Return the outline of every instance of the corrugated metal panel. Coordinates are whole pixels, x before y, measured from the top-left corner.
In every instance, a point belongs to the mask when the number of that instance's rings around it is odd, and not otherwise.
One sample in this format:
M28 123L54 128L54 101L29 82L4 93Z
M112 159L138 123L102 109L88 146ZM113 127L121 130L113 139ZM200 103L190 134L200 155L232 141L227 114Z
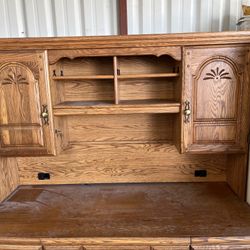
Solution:
M128 28L129 34L138 34L161 33L193 32L206 32L215 31L236 30L236 23L241 14L241 0L127 0L128 6Z
M117 14L117 0L0 0L0 37L20 37L55 36L108 35L117 34L118 27ZM235 30L235 24L241 13L241 0L127 0L128 6L128 26L129 34L152 33L173 33L178 32Z
M67 36L96 35L108 35L117 34L117 0L0 0L0 37L22 37Z

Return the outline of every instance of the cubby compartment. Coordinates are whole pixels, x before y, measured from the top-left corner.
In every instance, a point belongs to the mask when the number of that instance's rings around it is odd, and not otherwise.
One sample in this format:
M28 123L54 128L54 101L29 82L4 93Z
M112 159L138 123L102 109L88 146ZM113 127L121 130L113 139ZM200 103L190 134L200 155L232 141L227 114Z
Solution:
M119 100L121 104L130 103L143 103L147 104L152 103L164 103L173 102L177 99L175 94L175 90L176 84L174 79L156 78L131 78L129 79L123 79L119 80Z
M149 77L153 76L157 77L172 76L177 76L180 72L180 66L178 62L170 56L166 55L163 55L159 57L152 55L145 55L141 56L124 56L118 57L118 78L135 77L145 77L149 76Z
M113 78L113 57L80 57L78 58L71 59L67 58L63 58L58 61L55 65L53 69L53 73L52 75L53 79L60 79L73 77L72 78L78 77L87 78Z
M114 103L114 82L113 57L78 57L73 59L65 58L61 59L51 66L50 71L51 77L53 81L53 101L54 105L63 106L80 106L110 105Z
M119 101L118 102L122 104L139 103L149 104L166 103L171 103L180 101L180 76L180 70L181 66L179 62L167 55L163 55L159 57L146 55L144 56L125 56L117 58L118 97Z
M56 81L57 96L56 97L55 104L60 106L61 105L73 105L73 106L77 105L84 106L101 105L114 104L114 88L113 81L108 79L84 79L74 80L68 79L70 80L62 80Z

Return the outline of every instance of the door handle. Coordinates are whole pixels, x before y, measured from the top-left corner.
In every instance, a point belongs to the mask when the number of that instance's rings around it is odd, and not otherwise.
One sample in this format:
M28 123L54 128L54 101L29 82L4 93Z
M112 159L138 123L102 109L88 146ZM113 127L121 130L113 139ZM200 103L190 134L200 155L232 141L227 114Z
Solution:
M184 123L188 123L190 122L190 118L191 112L190 103L189 101L185 101L184 104L185 105L184 108Z
M48 109L47 105L42 105L42 108L41 117L44 125L49 125L49 116Z

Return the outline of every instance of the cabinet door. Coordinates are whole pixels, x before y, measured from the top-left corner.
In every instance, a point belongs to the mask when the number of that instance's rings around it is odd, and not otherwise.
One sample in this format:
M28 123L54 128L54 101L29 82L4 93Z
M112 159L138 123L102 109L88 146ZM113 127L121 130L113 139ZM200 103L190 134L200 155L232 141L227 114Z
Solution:
M209 48L200 48L188 48L184 50L184 64L185 69L184 74L183 125L183 152L235 152L244 151L246 146L247 128L248 124L244 124L246 115L243 111L243 105L247 100L248 92L243 96L244 90L247 91L248 87L248 78L246 70L248 48L243 47Z
M54 142L50 95L49 86L47 64L47 56L46 52L29 52L25 53L0 53L0 155L41 155L54 154Z

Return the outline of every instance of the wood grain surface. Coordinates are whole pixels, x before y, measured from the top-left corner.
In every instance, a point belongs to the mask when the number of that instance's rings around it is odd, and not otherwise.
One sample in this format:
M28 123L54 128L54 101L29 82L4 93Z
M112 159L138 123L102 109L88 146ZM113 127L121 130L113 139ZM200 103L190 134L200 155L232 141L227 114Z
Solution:
M189 102L189 106L190 114L189 121L184 123L184 147L183 151L192 152L198 152L199 150L205 152L216 152L216 150L234 152L232 151L241 152L246 150L247 145L245 142L245 138L241 136L242 132L249 131L249 121L242 123L242 117L250 116L243 113L243 100L247 103L249 101L243 98L243 93L249 89L249 81L244 75L246 71L246 66L248 62L248 51L247 47L236 47L207 48L205 54L203 49L197 47L185 50L184 95L184 102Z
M248 236L250 232L250 210L248 205L238 199L229 188L226 183L173 183L157 184L110 184L90 185L28 186L19 187L17 192L0 206L0 237L22 237L26 238L39 237L51 238L70 237L74 238L81 237L114 237L142 237L155 238L174 237L225 237L231 235L238 237Z
M225 181L226 158L227 159L226 155L218 155L212 157L208 155L180 155L174 145L166 143L135 143L131 142L119 143L82 143L78 142L69 144L67 149L59 155L55 157L35 157L17 158L21 184L63 184L86 183L134 182L160 182L215 181ZM40 181L36 178L39 172L48 172L51 176L51 180ZM195 170L207 170L207 177L194 177Z
M142 35L118 36L98 36L93 38L93 36L77 37L68 37L60 38L56 37L50 38L21 38L12 39L14 38L2 39L0 41L0 49L7 50L24 49L28 50L37 49L53 49L57 50L62 49L73 49L77 48L94 49L100 50L101 49L109 48L121 50L123 48L134 48L134 51L141 47L147 50L151 47L162 47L166 49L166 46L175 47L173 46L188 45L186 46L195 45L216 45L245 44L249 43L249 39L250 35L249 31L231 31L227 32L212 32L207 33L203 32L195 33L168 34ZM157 51L158 48L153 48ZM93 54L95 51L91 50Z
M12 158L0 157L0 202L2 201L15 190L20 183L18 170L17 166L17 162L15 158Z

